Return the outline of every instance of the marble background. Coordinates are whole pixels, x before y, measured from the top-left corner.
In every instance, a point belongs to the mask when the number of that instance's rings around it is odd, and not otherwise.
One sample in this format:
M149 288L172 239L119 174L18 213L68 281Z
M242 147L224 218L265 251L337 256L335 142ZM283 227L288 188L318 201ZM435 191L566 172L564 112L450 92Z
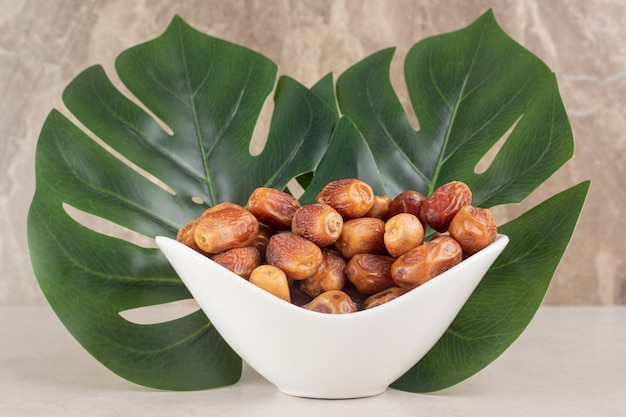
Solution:
M626 193L623 188L626 133L626 9L623 0L501 1L471 0L380 0L297 1L239 0L222 1L120 0L0 0L0 304L45 303L31 270L25 232L27 211L34 191L34 154L39 131L50 109L61 108L61 91L79 71L93 64L102 64L111 76L115 57L127 48L160 35L175 13L202 32L253 48L280 64L281 71L310 86L330 70L337 74L369 54L387 47L397 46L396 61L392 69L393 84L402 88L401 61L408 48L423 38L465 27L491 7L504 30L543 60L556 74L576 139L576 157L520 205L499 211L499 223L513 218L552 195L589 178L594 182L577 230L557 272L544 302L548 304L626 304L626 275L624 271Z

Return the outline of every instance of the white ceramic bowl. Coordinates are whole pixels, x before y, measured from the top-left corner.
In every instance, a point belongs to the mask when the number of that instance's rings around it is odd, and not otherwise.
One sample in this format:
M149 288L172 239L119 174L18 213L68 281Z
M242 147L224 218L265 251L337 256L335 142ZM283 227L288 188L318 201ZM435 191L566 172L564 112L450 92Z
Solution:
M364 397L379 394L420 360L444 333L489 268L508 243L508 236L499 235L494 243L461 263L417 288L388 303L369 310L340 315L332 315L309 311L284 301L266 292L215 263L206 257L169 238L157 237L156 242L209 319L225 340L244 361L284 393L294 396L331 399Z

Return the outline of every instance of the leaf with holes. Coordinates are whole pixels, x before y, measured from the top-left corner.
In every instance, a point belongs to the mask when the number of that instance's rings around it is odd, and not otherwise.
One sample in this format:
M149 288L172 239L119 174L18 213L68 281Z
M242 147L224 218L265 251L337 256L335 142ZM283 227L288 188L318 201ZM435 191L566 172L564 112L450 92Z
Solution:
M265 101L276 85L277 68L272 61L246 48L201 34L176 17L161 37L123 52L116 61L117 74L140 104L119 92L99 66L86 69L67 86L63 96L65 105L97 141L61 113L53 109L41 130L36 157L36 190L28 216L28 239L33 267L43 293L65 326L84 348L114 372L134 382L151 387L181 390L223 386L238 381L242 363L200 312L164 323L141 325L125 320L119 313L135 308L191 298L188 292L159 251L91 230L70 216L70 209L102 218L114 225L151 238L157 235L174 236L178 228L212 204L226 200L244 204L251 191L260 184L282 189L290 179L313 170L323 153L337 119L337 113L321 97L288 77L280 77L276 86L272 119L265 149L257 156L250 155L250 143L257 120Z
M497 24L489 11L466 29L430 38L416 44L407 54L404 69L406 83L411 103L419 123L419 131L413 128L390 82L389 69L394 50L387 49L372 55L347 70L337 81L337 93L341 111L353 120L368 142L385 182L387 192L394 194L411 187L426 194L445 182L461 179L473 189L474 203L487 206L520 202L573 156L574 144L570 125L559 94L555 76L544 63L505 34ZM475 172L477 164L511 127L514 128L488 169L480 174Z
M427 195L439 185L454 180L463 180L472 188L474 205L485 207L520 202L555 172L573 156L574 143L570 125L559 94L555 77L546 65L503 32L489 11L465 29L423 40L412 47L406 57L404 69L408 93L420 130L414 129L391 84L389 72L394 50L388 49L375 53L348 69L337 79L337 95L341 113L353 120L371 149L377 167L384 183L383 190L391 196L407 189L414 189ZM585 182L556 196L512 222L501 226L500 231L508 235L511 243L474 293L444 336L418 364L391 386L408 391L425 392L443 389L466 379L493 361L521 334L536 312L573 233L588 191L589 183ZM477 168L494 145L499 150L487 169L479 173Z

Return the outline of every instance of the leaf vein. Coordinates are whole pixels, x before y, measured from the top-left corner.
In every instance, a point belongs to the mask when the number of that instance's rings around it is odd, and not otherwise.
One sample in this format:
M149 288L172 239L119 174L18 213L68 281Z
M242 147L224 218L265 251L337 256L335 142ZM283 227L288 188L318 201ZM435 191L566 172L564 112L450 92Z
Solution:
M377 123L384 134L385 137L389 143L393 144L398 153L402 155L402 156L408 164L414 171L417 174L426 182L428 182L426 176L414 163L395 138L389 131L382 118L380 112L373 111L374 116ZM373 110L375 108L374 104L375 100L373 95L369 87L371 84L370 80L375 77L375 73L374 69L371 69L367 77L366 85L369 86L366 90L367 100Z

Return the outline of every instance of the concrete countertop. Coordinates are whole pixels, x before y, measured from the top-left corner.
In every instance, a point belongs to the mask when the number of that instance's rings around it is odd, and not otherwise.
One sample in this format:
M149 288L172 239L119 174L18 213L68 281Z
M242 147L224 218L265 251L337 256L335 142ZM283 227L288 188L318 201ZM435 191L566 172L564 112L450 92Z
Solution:
M626 416L626 306L570 307L542 306L524 333L501 357L475 376L453 387L431 394L413 394L389 389L383 394L370 398L347 400L316 400L291 397L281 393L250 368L245 367L241 380L233 386L198 392L164 392L135 385L114 375L83 350L64 328L48 306L0 306L0 416L14 417L97 416L293 416L420 416L569 416Z

